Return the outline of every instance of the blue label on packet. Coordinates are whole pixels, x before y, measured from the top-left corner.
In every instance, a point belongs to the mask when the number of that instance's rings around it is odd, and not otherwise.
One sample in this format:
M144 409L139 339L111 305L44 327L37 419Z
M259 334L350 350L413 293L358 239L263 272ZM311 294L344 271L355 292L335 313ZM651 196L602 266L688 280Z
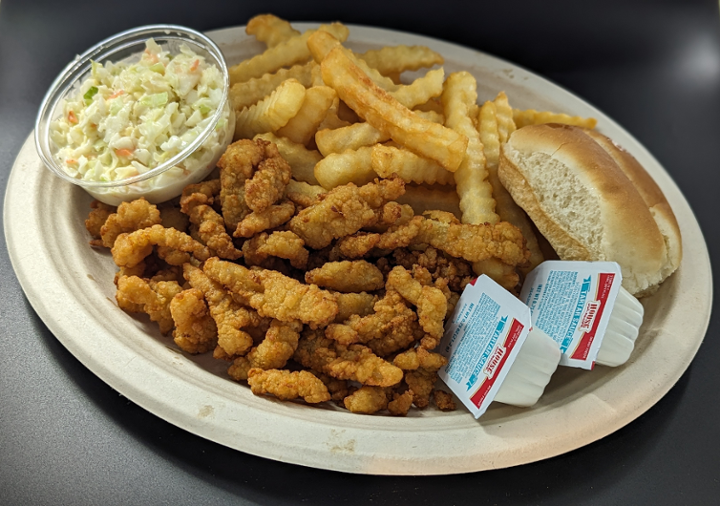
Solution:
M520 297L524 300L531 310L533 327L539 328L557 342L563 354L560 363L562 365L587 369L593 368L622 279L621 270L616 262L546 261L541 264L526 277Z
M448 358L448 364L438 372L439 376L476 418L482 415L494 398L525 340L530 329L530 312L527 306L487 276L483 275L465 288L446 327L439 349L442 354Z

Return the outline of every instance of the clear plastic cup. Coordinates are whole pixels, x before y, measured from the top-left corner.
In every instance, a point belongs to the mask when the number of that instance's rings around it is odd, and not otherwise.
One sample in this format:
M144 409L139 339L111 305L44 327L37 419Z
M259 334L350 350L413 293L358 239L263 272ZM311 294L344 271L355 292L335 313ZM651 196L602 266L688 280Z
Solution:
M43 100L35 123L35 141L38 154L48 169L57 176L69 182L80 186L97 199L111 205L143 197L152 203L164 202L180 194L185 186L202 180L213 170L219 158L232 140L234 132L234 114L228 99L229 77L223 54L214 42L201 33L185 27L173 25L149 25L135 28L115 35L97 44L71 62L54 81ZM100 63L125 61L132 62L134 57L139 58L145 48L145 43L150 38L172 54L177 54L181 45L185 44L209 64L217 66L224 80L223 95L219 106L206 127L178 153L162 163L143 173L120 180L106 181L85 180L70 175L54 156L58 149L50 138L51 123L61 115L65 100L77 92L90 73L92 60Z

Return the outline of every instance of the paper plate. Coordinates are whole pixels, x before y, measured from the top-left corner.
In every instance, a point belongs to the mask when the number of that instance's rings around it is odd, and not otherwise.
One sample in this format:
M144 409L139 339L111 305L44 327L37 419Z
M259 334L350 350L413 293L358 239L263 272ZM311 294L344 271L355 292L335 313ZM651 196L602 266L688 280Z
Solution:
M479 79L479 100L493 99L497 92L505 89L514 107L557 111L598 118L598 129L634 154L659 184L674 209L683 234L684 257L680 268L655 295L644 300L646 319L630 362L616 369L597 367L591 372L559 368L539 403L529 410L494 404L479 421L461 408L448 414L432 409L414 410L405 418L356 415L330 407L319 408L254 396L246 387L228 379L225 364L208 356L194 357L183 353L146 318L129 316L116 306L112 279L116 270L109 253L90 249L84 225L91 198L79 188L56 178L42 166L30 137L18 155L9 178L4 208L5 232L12 264L31 305L62 344L97 376L120 393L161 418L188 431L234 449L280 461L350 473L417 475L460 473L514 466L555 456L600 439L634 420L666 394L688 367L705 335L710 315L712 291L709 257L700 228L685 198L658 162L632 137L604 114L561 88L510 63L467 48L411 34L351 25L348 47L361 51L387 44L425 44L444 55L446 72L467 69ZM262 45L246 36L242 27L210 32L231 64L261 51ZM296 24L302 30L315 25Z

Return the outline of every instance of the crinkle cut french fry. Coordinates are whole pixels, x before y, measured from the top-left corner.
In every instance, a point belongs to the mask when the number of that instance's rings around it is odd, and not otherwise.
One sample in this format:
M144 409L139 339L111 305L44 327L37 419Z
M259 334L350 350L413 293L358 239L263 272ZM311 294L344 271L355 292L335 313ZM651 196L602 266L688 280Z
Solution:
M421 215L426 211L436 210L448 212L454 214L459 220L462 214L459 205L459 199L457 192L432 189L429 189L423 186L406 185L404 194L396 199L396 203L410 205L416 215Z
M315 167L315 176L321 186L329 190L334 188L351 182L359 186L372 182L377 176L373 170L371 161L372 147L362 147L357 150L348 150L342 153L336 154L331 154L321 160Z
M468 141L467 136L442 126L420 118L372 82L356 63L354 56L342 47L336 47L326 56L321 65L323 80L336 90L340 98L369 123L398 143L425 157L435 160L448 170L455 171L463 160Z
M295 79L290 79L285 81L274 91L268 97L257 103L236 113L235 139L250 138L259 133L263 133L277 130L286 124L300 109L304 100L306 90L304 86Z
M267 73L275 72L282 67L286 67L305 62L312 57L307 45L307 42L311 35L317 31L326 31L334 36L337 40L344 41L347 37L349 32L348 28L340 23L333 23L328 25L322 25L316 30L309 30L301 35L293 37L255 56L229 68L230 80L231 85L240 82L259 77Z
M399 86L396 90L390 92L391 95L403 105L408 108L412 108L418 105L426 103L432 98L440 96L442 94L444 78L444 68L427 71L425 75L416 79L411 84Z
M323 129L318 131L315 136L315 140L319 151L325 156L334 153L341 153L349 149L355 150L365 146L369 146L389 140L389 136L384 134L368 123L361 122L333 129ZM413 113L426 120L441 124L443 121L443 116L431 111L427 112L417 111L413 111Z
M315 134L315 140L319 151L325 156L335 153L341 153L347 150L355 150L365 146L371 146L379 142L384 142L390 138L368 123L363 122L350 125L332 130L328 129L320 130Z
M288 69L283 68L274 73L268 73L258 78L253 78L247 81L241 83L237 83L230 87L229 94L233 107L237 111L241 110L245 107L251 106L264 98L268 95L286 80L292 78L296 79L304 86L309 89L313 84L313 77L314 69L319 70L318 64L312 61L302 65L295 65Z
M329 129L332 130L350 125L351 123L339 117L340 99L336 96L327 112L325 117L318 127L318 131Z
M446 170L436 162L419 156L411 151L390 146L379 144L372 147L372 168L379 177L388 178L395 174L405 181L419 184L423 183L447 185L454 184L453 173Z
M497 172L500 148L500 121L498 113L497 99L493 102L485 102L480 110L478 127L484 147L487 160L488 180L492 187L492 193L496 203L495 211L502 221L507 221L519 228L526 240L526 244L531 253L529 266L520 268L522 272L527 273L544 260L543 256L538 245L537 239L526 214L514 201L499 179ZM518 283L516 270L495 265L490 259L474 265L476 274L486 274L506 288L514 286Z
M496 111L496 104L491 101L486 101L480 108L478 120L478 130L480 135L480 139L483 145L483 149L486 159L486 165L489 167L497 165L499 161L500 149L500 135L498 129L498 121Z
M292 177L297 180L306 182L312 185L317 185L319 184L314 174L314 167L323 157L318 151L307 149L304 145L293 142L288 139L276 136L274 133L269 132L261 134L255 136L254 139L260 138L274 143L277 147L279 152L292 168Z
M510 135L515 131L516 127L513 116L513 110L509 103L508 98L505 91L499 92L494 101L496 109L496 114L498 129L499 140L501 144L504 144L508 139Z
M492 189L487 179L486 162L480 135L475 127L472 119L469 115L477 102L476 81L473 75L465 71L451 73L446 80L442 98L445 114L445 125L451 128L469 139L467 149L455 174L456 188L459 196L463 223L478 224L487 223L496 224L499 219L494 211L495 203L492 197Z
M294 142L305 145L312 139L316 132L318 127L325 117L334 100L337 96L335 91L331 88L326 86L314 86L307 89L303 103L298 113L289 120L286 125L279 129L277 133L279 136L287 138Z
M341 41L330 33L318 32L313 34L308 40L308 46L315 60L319 63L334 49L341 45ZM391 79L383 75L375 69L372 68L363 60L356 58L356 63L371 80L379 87L387 91L391 91L397 89L398 85Z
M444 58L438 53L425 46L415 46L400 45L396 46L386 46L376 50L370 50L357 56L365 61L369 66L376 69L383 75L388 76L394 73L401 73L408 70L413 71L422 68L429 68L436 64L444 64Z
M313 58L317 63L321 63L322 61L332 49L342 44L342 42L327 32L319 31L310 35L307 41L307 45Z
M258 41L265 43L267 47L273 47L295 36L299 36L300 32L294 29L289 22L272 14L262 14L254 17L248 21L246 28L246 34L255 36Z
M539 111L532 109L525 110L513 109L513 116L514 122L517 128L521 128L528 125L548 123L561 123L591 129L595 128L597 121L595 118L585 118L578 116L573 116L563 113L556 113L548 111Z

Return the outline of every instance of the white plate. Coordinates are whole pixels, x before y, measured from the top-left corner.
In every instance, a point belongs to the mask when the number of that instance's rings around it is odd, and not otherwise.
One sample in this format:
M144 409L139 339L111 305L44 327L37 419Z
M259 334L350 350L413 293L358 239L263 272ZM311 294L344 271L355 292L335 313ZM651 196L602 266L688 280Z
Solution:
M598 367L592 372L560 368L539 403L529 410L494 404L478 422L463 409L450 413L413 410L407 418L356 415L333 409L320 409L251 395L249 389L226 378L224 362L183 354L145 318L134 318L119 310L114 300L113 276L116 269L109 254L90 249L84 223L91 198L82 190L55 177L42 166L30 137L24 145L10 174L4 207L5 231L12 263L29 301L52 332L74 356L110 386L154 414L197 435L238 450L276 460L344 472L395 475L460 473L512 466L548 458L580 447L614 432L642 414L666 394L690 364L706 332L710 313L712 292L709 256L699 226L686 200L658 162L622 128L592 106L538 76L480 52L420 36L352 25L348 46L362 51L385 44L424 44L444 54L446 72L467 69L478 78L480 100L492 99L503 88L514 107L560 111L598 118L598 128L633 153L661 186L676 213L683 235L684 258L679 271L666 282L658 293L644 302L647 317L629 363L617 369ZM232 64L261 50L261 45L245 36L243 27L211 32ZM298 23L300 30L312 26Z

